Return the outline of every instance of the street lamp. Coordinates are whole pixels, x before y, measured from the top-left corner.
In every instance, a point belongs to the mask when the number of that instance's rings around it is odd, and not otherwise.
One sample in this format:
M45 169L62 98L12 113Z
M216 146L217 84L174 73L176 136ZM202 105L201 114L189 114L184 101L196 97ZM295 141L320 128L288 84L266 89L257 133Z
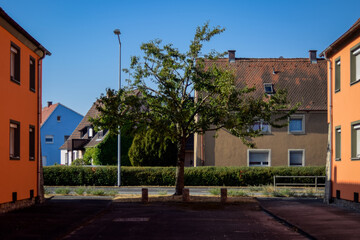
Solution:
M119 188L121 185L121 128L119 125L118 142L118 178L118 182L117 184ZM121 46L120 35L121 33L119 29L115 29L114 32L115 35L117 35L119 44L119 92L121 89ZM119 106L119 111L120 109L120 104Z

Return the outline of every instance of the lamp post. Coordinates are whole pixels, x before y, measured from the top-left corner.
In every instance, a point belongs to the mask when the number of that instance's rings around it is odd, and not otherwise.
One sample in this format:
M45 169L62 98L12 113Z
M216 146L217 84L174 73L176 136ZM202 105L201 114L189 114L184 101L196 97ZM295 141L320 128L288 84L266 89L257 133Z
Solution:
M117 177L118 181L117 184L119 188L121 185L121 129L119 125L118 142L118 179ZM119 92L121 89L121 46L120 35L121 33L119 29L115 29L114 32L115 35L117 35L119 44ZM120 107L119 105L119 109L120 111Z

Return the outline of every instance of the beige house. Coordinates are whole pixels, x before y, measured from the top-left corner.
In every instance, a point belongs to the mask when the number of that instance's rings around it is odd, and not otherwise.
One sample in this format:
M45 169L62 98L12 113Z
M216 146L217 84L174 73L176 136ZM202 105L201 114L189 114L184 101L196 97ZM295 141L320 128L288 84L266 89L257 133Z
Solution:
M235 72L237 86L242 87L246 85L250 87L256 86L256 95L273 94L279 89L287 89L290 105L301 104L296 113L289 118L289 125L280 129L271 127L265 122L260 121L253 127L262 131L264 135L255 139L256 149L250 149L242 143L240 139L232 135L225 129L218 131L215 139L215 132L207 132L203 135L196 135L194 141L194 166L314 166L325 165L327 146L327 92L326 88L327 80L327 64L325 60L316 57L316 51L310 50L310 58L266 58L262 59L242 58L235 58L235 51L229 51L229 59L207 60L207 64L216 64L222 67L231 69Z

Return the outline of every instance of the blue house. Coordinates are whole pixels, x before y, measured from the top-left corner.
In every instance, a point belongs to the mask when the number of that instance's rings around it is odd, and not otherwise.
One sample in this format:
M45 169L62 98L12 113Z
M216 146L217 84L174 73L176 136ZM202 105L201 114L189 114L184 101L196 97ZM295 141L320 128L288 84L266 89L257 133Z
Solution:
M59 103L52 104L52 102L48 102L48 105L42 109L42 113L41 134L41 140L42 158L43 166L48 166L56 164L60 164L60 146L64 144L67 139L72 133L79 123L83 118L82 115L63 105Z

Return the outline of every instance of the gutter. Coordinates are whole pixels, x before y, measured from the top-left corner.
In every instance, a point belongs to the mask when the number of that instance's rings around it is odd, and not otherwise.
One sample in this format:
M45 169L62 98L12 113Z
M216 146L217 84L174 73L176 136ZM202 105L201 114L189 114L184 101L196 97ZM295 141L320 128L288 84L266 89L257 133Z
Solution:
M324 50L323 55L328 63L329 65L329 76L328 80L329 92L329 114L328 141L328 151L326 171L327 179L326 178L325 195L324 202L328 204L331 202L332 196L332 163L333 143L332 139L333 133L333 109L332 88L332 63L330 59L328 59Z
M43 56L40 57L38 61L38 84L37 99L38 103L37 114L38 115L37 122L38 148L38 152L37 173L37 195L39 203L42 203L44 200L44 192L42 188L40 187L42 178L41 176L42 172L42 161L41 146L41 142L40 127L41 121L42 101L42 61L45 57L46 55L51 56L51 53L44 48L40 45L39 48L43 53Z

